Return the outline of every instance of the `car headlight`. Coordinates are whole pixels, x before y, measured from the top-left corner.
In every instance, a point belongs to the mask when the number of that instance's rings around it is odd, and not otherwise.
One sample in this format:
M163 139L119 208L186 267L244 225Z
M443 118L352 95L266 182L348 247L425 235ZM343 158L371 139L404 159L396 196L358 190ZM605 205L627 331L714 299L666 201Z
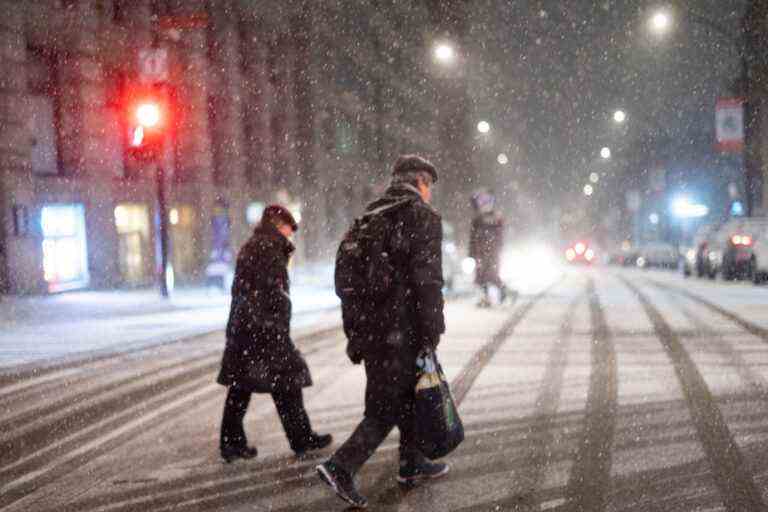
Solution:
M462 270L466 275L472 274L475 270L476 266L476 262L474 258L469 257L462 259Z

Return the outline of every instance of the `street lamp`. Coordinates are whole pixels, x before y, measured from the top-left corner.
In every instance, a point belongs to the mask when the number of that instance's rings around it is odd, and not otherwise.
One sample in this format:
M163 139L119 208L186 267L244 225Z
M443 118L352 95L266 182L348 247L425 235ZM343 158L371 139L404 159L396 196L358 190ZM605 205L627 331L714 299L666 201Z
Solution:
M501 165L506 165L508 162L509 161L507 155L503 153L500 153L497 157L497 162Z
M671 24L671 17L669 13L663 10L659 10L652 15L649 21L651 29L653 32L660 35L668 31Z
M626 119L626 117L627 117L625 112L621 110L616 110L613 115L613 118L615 122L619 124L623 123Z
M439 63L447 65L452 64L455 60L456 54L455 50L451 44L445 43L438 43L434 48L434 57Z
M595 172L592 172L589 177L590 182L595 184L598 183L599 179L600 179L599 175Z
M482 121L478 122L477 127L478 132L482 133L483 134L487 134L490 130L490 124L486 121Z
M593 195L594 191L594 187L592 185L588 184L583 187L583 191L584 195L588 197Z
M611 157L611 152L610 148L606 147L604 147L600 150L600 154L601 158L606 159L610 159Z

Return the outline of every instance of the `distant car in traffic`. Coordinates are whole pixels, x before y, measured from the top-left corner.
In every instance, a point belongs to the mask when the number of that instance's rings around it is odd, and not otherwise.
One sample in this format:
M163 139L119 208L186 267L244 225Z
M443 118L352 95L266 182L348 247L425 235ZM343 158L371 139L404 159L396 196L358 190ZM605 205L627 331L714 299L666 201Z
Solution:
M636 265L641 268L648 268L652 267L665 268L677 268L678 264L679 256L678 250L671 244L664 242L649 242L640 247L636 261Z
M565 257L568 262L574 264L585 264L590 265L595 262L597 257L596 250L588 241L577 241L569 246L565 251Z
M686 277L694 275L700 278L709 276L710 272L708 254L709 239L718 228L718 224L706 224L699 227L693 237L692 242L680 249L683 265L683 272Z

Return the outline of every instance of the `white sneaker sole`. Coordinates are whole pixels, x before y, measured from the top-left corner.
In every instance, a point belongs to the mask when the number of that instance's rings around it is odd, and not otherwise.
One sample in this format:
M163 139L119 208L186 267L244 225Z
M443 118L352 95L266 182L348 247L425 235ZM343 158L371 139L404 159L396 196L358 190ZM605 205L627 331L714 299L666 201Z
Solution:
M426 480L432 480L443 477L450 472L450 466L446 465L444 469L440 472L433 475L418 475L411 477L403 477L398 474L397 482L401 484L411 484Z
M335 480L322 463L321 465L316 466L316 470L321 478L335 493L338 496L346 502L359 509L363 509L367 508L367 503L360 504L354 501L339 488Z

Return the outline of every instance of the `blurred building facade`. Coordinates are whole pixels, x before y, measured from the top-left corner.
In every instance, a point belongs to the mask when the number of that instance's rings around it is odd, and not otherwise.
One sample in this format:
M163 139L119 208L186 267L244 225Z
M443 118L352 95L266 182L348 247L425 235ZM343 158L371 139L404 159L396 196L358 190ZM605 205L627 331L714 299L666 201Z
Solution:
M768 162L768 0L755 0L749 3L745 18L744 32L746 39L746 54L748 70L748 81L745 90L749 106L746 118L747 123L745 157L745 172L748 173L750 188L747 192L754 214L768 215Z
M176 99L178 123L163 157L168 179L171 261L177 281L199 282L210 260L235 252L249 234L264 205L275 200L288 205L300 215L299 260L329 257L352 216L387 184L389 166L399 152L418 152L438 160L456 134L445 135L435 118L443 99L427 64L436 23L430 4L407 5L393 0L344 1L134 0L0 0L0 67L6 71L0 78L0 291L14 293L43 293L83 287L143 286L154 282L158 258L155 168L127 156L125 119L119 91L137 80L138 52L155 44L168 50L168 83ZM453 187L461 186L458 180L446 180Z

